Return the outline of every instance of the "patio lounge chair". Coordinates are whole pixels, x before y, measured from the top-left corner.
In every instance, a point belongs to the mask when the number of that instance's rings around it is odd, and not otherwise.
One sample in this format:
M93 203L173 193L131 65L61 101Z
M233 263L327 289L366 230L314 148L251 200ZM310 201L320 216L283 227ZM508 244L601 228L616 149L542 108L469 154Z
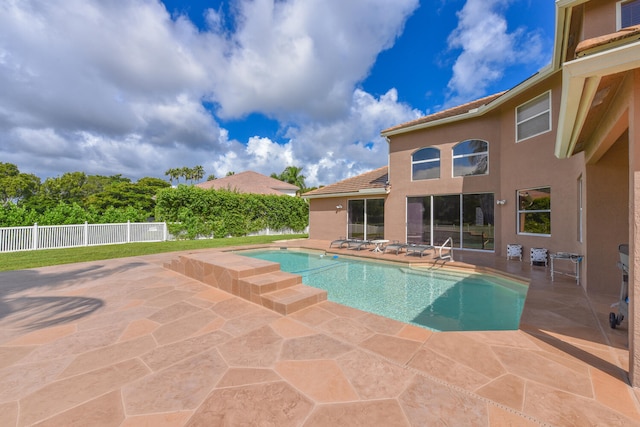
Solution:
M419 254L422 258L426 251L434 250L435 252L435 247L431 245L421 244L410 244L405 247L406 252L405 256L406 255L415 254Z
M337 245L338 248L341 248L348 244L348 242L352 241L355 239L350 239L343 237L338 238L340 239L335 240L330 243L330 248L334 246L335 245Z
M383 250L383 253L386 253L387 249L389 251L395 251L395 254L398 255L400 251L408 246L408 244L404 243L400 243L399 241L395 241L391 243L386 245Z
M359 250L370 245L372 241L366 240L349 240L351 241L347 242L347 247L348 249Z

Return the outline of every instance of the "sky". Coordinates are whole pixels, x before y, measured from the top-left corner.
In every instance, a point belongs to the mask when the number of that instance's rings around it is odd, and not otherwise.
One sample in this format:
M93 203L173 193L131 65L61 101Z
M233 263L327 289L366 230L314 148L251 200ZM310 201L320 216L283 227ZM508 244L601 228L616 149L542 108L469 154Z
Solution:
M287 166L301 166L307 187L326 185L388 164L388 144L380 134L383 129L513 87L550 63L553 47L555 9L553 0L163 0L0 0L0 162L11 163L44 179L79 170L90 175L121 175L136 180L143 177L169 178L164 173L171 168L203 166L206 177L250 170L268 175L282 172Z

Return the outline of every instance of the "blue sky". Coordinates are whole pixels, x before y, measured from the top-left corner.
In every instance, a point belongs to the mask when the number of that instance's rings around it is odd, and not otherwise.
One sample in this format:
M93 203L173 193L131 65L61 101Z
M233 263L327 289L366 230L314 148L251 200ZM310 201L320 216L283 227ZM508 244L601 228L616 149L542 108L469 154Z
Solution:
M253 170L268 175L291 165L301 166L310 186L327 184L387 164L387 146L380 134L381 129L512 87L532 75L550 61L553 45L554 1L535 0L234 0L230 1L128 0L106 2L98 0L8 0L0 4L0 102L0 162L16 163L21 171L46 177L74 171L105 175L121 174L135 180L146 175L163 178L168 168L202 165L207 173L222 177L229 171Z

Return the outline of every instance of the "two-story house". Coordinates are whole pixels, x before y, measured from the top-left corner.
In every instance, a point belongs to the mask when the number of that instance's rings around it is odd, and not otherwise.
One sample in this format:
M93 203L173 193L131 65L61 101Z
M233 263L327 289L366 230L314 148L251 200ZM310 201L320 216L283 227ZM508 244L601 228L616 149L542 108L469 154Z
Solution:
M512 89L381 131L389 145L389 166L304 194L310 203L310 238L330 240L342 236L440 244L451 236L455 249L482 251L503 257L508 244L518 244L525 248L546 248L550 252L571 252L584 255L580 283L587 291L610 292L619 290L620 278L618 244L628 243L630 250L629 281L630 285L629 340L631 382L640 386L640 308L634 304L634 295L640 295L640 275L634 273L640 266L640 0L556 0L556 32L553 56L550 65Z

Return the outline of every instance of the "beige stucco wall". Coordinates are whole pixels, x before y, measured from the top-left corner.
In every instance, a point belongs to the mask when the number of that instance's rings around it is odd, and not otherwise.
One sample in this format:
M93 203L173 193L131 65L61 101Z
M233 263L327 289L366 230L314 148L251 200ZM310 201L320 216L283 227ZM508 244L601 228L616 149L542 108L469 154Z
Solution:
M587 257L589 264L588 274L589 291L606 292L616 294L620 291L621 271L616 267L619 260L618 245L622 243L628 243L629 224L628 219L629 206L628 163L628 136L626 132L606 153L596 164L587 166L586 175L587 202L586 213L586 240L589 244L587 251Z
M584 5L583 32L582 40L589 39L600 36L613 33L617 31L616 26L616 13L617 8L616 4L618 0L590 0Z
M561 77L559 73L552 78L518 96L491 114L465 121L409 133L392 137L390 145L390 180L392 189L387 202L388 212L385 218L385 229L388 239L406 240L406 196L482 193L486 192L495 193L495 200L506 200L506 204L495 207L495 251L498 256L505 255L507 243L518 243L523 245L526 254L531 247L544 247L552 251L566 251L583 253L584 247L578 240L578 179L584 172L584 161L581 155L562 160L556 159L554 152L560 96ZM551 236L517 235L517 204L516 195L518 190L551 186ZM548 90L552 90L552 131L517 143L515 135L515 108ZM489 175L472 177L452 177L452 159L451 148L457 143L467 139L482 139L489 142ZM411 155L415 150L427 146L439 147L441 154L441 179L411 182Z
M309 236L311 239L332 240L347 235L347 198L343 197L334 197L336 198L316 199L310 199L309 226ZM343 206L337 210L336 206Z

